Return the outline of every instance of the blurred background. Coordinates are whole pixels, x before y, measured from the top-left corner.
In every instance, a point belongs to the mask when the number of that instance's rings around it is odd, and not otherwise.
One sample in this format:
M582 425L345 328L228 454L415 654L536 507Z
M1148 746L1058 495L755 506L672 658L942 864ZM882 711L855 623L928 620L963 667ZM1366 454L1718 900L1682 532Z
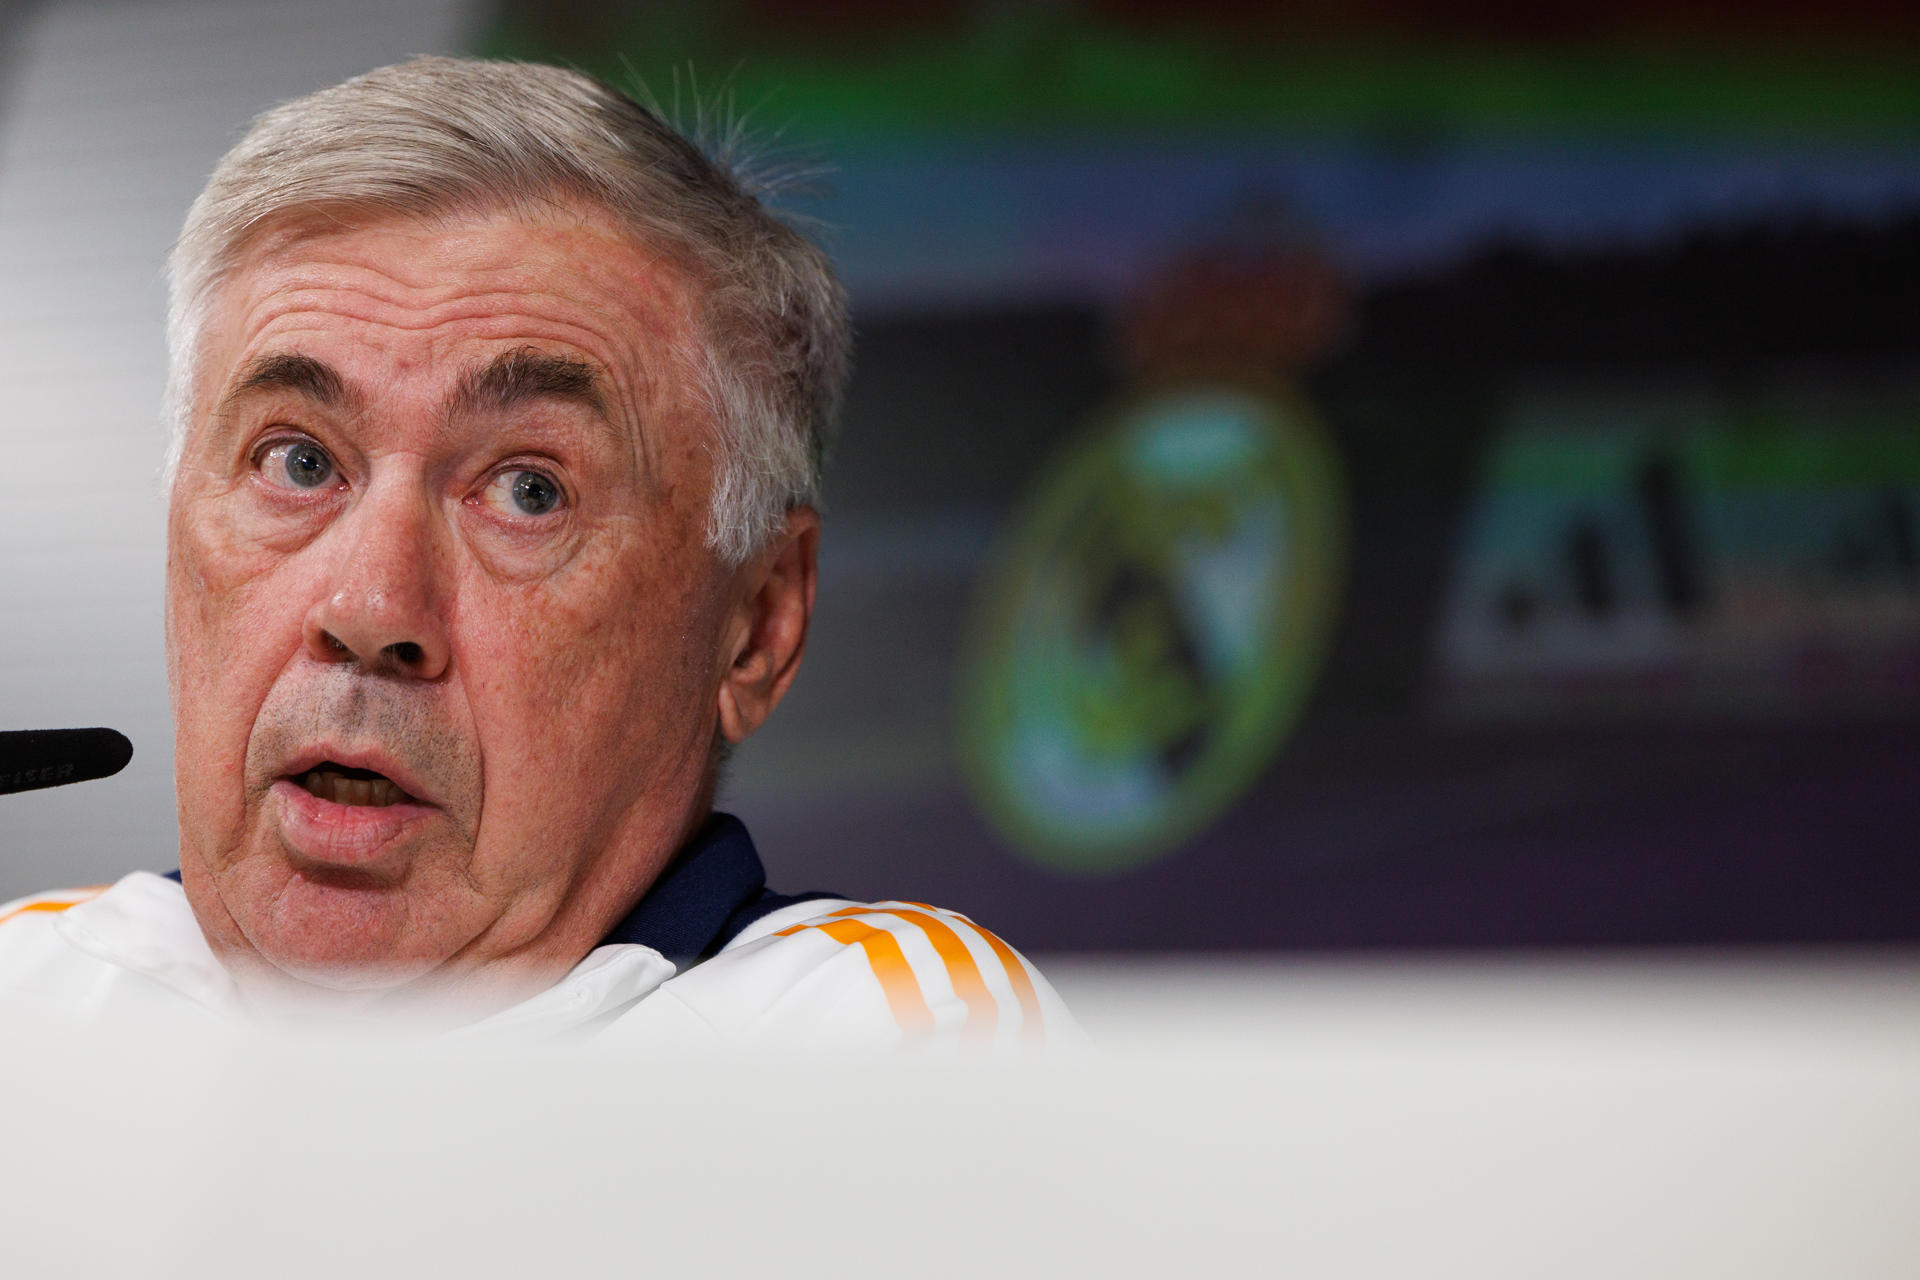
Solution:
M1353 3L670 0L649 4L19 0L0 9L0 428L14 466L0 510L0 728L113 724L135 741L135 762L116 780L0 800L0 897L175 865L162 629L162 257L207 169L257 110L419 51L555 59L649 91L666 112L755 153L777 199L830 247L852 292L859 364L829 482L819 610L804 673L771 725L734 762L721 802L750 823L778 887L942 902L1036 952L1264 951L1905 942L1920 928L1920 16L1887 3Z

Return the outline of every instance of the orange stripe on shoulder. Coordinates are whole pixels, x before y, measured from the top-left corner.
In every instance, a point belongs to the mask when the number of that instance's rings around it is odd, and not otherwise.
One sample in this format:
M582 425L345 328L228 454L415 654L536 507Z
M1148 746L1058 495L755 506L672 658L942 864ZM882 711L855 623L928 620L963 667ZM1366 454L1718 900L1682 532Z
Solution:
M982 935L1000 960L1014 989L1023 1013L1023 1037L1029 1044L1038 1042L1044 1035L1043 1017L1036 990L1020 958L1010 946L989 931L980 929Z
M915 976L896 939L885 930L851 919L835 919L831 923L795 925L777 932L776 936L788 936L807 930L818 931L845 945L859 945L865 953L870 968L880 983L894 1021L910 1037L924 1036L933 1030L933 1019Z
M60 913L100 896L109 886L101 885L60 892L60 896L44 895L0 913L0 924L30 913Z
M1000 961L1021 1008L1023 1016L1022 1025L1023 1038L1030 1044L1039 1041L1044 1035L1043 1017L1036 990L1019 957L1007 943L963 914L922 903L906 903L925 911L954 917L964 922L984 939ZM852 910L871 910L863 907ZM912 914L895 912L902 915Z
M998 1005L984 981L972 954L958 934L929 908L925 911L856 906L831 913L836 917L885 915L914 924L922 930L945 967L954 990L968 1010L963 1030L963 1040L973 1044L990 1044L998 1022Z

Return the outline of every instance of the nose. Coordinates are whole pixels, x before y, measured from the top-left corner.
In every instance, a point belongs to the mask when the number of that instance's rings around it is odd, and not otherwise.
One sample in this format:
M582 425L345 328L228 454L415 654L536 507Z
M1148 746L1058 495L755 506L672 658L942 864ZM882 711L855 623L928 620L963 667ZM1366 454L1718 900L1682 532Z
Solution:
M304 620L304 639L308 653L319 661L356 663L367 672L434 680L445 672L450 660L437 521L431 502L403 477L394 476L363 491L329 530L324 542L328 559L322 593Z

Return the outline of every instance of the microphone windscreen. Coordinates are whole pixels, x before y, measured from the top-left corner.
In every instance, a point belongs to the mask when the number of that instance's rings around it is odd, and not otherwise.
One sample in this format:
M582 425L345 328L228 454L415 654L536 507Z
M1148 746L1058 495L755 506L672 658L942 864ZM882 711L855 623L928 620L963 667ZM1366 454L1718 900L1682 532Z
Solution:
M132 743L121 733L106 728L0 731L0 794L44 788L110 776L125 767L132 755Z

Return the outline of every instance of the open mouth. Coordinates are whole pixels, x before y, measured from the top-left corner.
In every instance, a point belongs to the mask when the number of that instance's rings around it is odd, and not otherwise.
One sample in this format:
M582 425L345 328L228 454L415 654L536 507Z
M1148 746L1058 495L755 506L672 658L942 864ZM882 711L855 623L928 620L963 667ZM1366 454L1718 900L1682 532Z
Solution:
M367 807L384 807L414 800L411 796L382 774L371 770L346 766L330 761L323 761L295 780L303 789L318 798L338 804Z

